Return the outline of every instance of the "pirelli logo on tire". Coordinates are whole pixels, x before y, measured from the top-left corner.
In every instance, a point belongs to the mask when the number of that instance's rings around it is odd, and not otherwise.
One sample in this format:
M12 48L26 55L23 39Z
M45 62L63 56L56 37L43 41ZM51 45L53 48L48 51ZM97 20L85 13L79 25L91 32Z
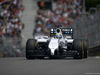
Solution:
M37 46L37 42L36 40L35 46Z
M83 45L83 39L82 42L82 59L84 56Z

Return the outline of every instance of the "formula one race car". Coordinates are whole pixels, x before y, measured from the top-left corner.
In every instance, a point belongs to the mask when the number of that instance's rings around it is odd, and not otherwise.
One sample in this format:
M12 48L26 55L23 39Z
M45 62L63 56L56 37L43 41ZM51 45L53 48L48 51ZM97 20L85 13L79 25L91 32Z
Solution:
M50 30L50 37L46 36L38 36L33 39L28 39L26 45L26 58L29 59L39 58L42 59L45 57L54 58L58 58L73 57L74 59L78 59L87 58L88 54L88 45L87 40L85 40L73 39L73 29L67 28L54 28Z

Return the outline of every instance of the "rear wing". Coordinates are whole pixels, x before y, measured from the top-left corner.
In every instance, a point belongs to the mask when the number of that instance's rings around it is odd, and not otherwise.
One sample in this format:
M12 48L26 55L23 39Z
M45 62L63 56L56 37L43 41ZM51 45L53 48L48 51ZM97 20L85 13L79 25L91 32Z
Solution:
M63 37L72 38L73 38L73 29L71 28L60 28L62 33ZM50 37L55 37L57 32L56 29L58 28L51 28L50 33Z

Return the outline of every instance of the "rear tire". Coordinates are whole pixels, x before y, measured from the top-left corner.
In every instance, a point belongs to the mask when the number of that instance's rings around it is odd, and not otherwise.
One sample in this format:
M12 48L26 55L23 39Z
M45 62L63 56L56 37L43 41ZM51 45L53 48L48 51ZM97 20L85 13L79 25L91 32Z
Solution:
M76 54L74 57L74 59L82 59L82 41L80 40L74 40L73 44L74 48L74 50L75 50L80 54Z
M34 57L30 55L33 55L34 53L34 51L36 47L35 44L36 46L36 40L34 39L28 39L26 45L26 58L29 59L34 59Z
M88 56L88 44L87 40L83 40L83 48L84 54L84 58L87 58Z

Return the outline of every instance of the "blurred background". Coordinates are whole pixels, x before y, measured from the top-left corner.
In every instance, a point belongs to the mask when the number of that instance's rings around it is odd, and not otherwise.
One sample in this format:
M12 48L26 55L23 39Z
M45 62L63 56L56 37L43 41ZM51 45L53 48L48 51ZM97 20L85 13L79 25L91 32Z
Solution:
M100 55L100 0L0 0L0 57L24 57L25 55L25 48L27 39L32 38L37 35L50 35L50 31L49 33L50 28L62 27L67 28L73 28L74 30L74 39L84 39L88 40L89 47L90 53L89 55Z

